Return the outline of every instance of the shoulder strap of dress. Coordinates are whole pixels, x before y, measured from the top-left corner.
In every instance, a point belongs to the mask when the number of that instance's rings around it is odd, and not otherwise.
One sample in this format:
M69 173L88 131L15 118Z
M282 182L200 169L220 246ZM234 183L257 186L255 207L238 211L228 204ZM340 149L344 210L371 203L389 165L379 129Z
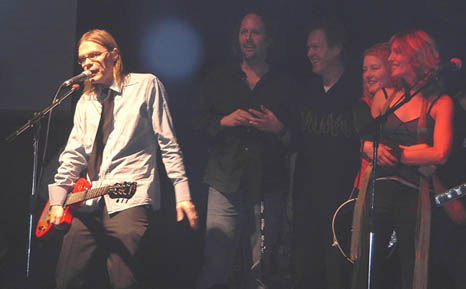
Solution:
M388 99L389 97L385 87L382 87L382 90L385 96L385 99Z
M437 96L431 103L429 107L428 108L426 113L429 114L430 114L430 113L432 109L432 108L436 102L440 99L440 96Z
M387 110L390 104L394 98L396 94L396 90L395 88L389 96L388 94L385 87L382 87L382 90L385 96L386 100L384 106L382 110L382 114L384 114Z

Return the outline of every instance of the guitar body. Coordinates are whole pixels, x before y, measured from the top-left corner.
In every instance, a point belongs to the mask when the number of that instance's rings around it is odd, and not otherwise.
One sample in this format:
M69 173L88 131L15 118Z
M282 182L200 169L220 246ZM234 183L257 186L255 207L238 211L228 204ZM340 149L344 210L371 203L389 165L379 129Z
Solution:
M109 194L107 195L113 199L128 199L132 197L136 191L137 186L137 182L131 182L117 183L113 185L104 186L99 188L90 189L91 185L86 179L80 178L74 185L72 193L68 194L64 206L64 214L60 224L55 225L50 222L50 217L49 213L50 205L48 201L36 226L36 235L39 239L43 237L48 238L55 234L55 229L63 229L68 228L71 224L74 212L82 205L84 201Z
M63 217L60 223L56 225L50 223L50 217L49 215L50 205L48 200L39 219L36 229L36 236L39 238L43 238L48 239L55 235L57 229L62 230L67 229L71 224L74 212L80 207L82 203L76 203L65 207ZM84 178L80 178L75 184L73 188L73 193L76 193L88 190L91 188L91 184Z

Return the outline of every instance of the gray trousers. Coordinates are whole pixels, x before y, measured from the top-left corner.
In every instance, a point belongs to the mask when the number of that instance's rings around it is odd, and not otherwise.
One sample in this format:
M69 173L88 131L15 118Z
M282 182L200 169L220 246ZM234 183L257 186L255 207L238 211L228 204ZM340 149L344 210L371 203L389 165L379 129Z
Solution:
M261 201L251 201L251 193L246 192L228 193L221 193L210 186L208 197L206 231L204 254L205 259L204 266L199 279L199 288L203 289L215 286L229 286L233 288L237 287L244 289L266 288L264 284L265 269L261 261L267 259L277 244L284 206L284 193L268 194L264 199L264 244L265 248L263 257L261 251ZM240 265L235 269L233 265Z

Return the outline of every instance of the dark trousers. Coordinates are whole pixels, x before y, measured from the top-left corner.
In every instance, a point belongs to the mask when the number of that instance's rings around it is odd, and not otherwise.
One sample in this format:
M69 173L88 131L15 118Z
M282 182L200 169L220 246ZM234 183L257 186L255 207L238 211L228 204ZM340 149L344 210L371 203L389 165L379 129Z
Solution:
M415 236L417 215L418 197L418 190L414 189L395 181L384 181L376 181L375 224L374 258L372 267L373 279L373 284L372 288L378 289L387 288L393 288L394 284L393 276L393 272L399 272L401 275L396 282L401 283L401 289L408 289L412 288L413 276L415 257ZM361 240L363 250L361 260L356 263L353 279L353 288L363 289L367 287L368 249L368 235ZM399 253L399 259L397 263L388 258L388 244L392 234L395 229L397 237L397 249ZM395 266L399 268L389 268Z
M136 260L135 256L141 240L149 224L149 208L142 206L138 206L110 215L105 209L90 213L76 213L69 231L65 234L57 265L56 280L58 289L85 288L94 288L99 289L106 277L105 272L93 272L106 265L98 262L105 259L110 287L117 289L137 288L135 273Z
M342 255L336 247L332 246L331 219L327 216L322 216L322 214L313 214L312 210L308 208L300 208L301 206L295 204L294 241L294 262L295 262L294 275L297 289L342 289L349 288L351 273L351 264ZM349 239L349 235L342 238Z
M245 289L265 288L264 284L267 278L267 271L263 263L270 259L272 253L278 242L280 225L284 207L284 193L278 193L265 194L264 202L264 239L265 251L263 257L261 252L260 211L260 202L249 199L246 191L229 194L220 192L210 186L209 191L204 255L205 259L204 266L199 278L198 287L202 289L228 285ZM232 275L238 251L240 251L240 269L236 277Z

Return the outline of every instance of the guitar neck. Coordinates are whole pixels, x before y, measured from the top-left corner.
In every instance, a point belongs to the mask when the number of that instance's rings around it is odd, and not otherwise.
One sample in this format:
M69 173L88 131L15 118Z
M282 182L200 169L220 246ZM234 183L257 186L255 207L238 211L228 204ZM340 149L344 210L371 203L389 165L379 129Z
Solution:
M67 206L94 198L99 197L108 193L111 187L112 186L105 186L103 187L97 188L69 194L65 204L67 205Z
M437 206L441 206L452 200L457 199L465 195L466 195L466 183L452 188L436 196L435 199Z

